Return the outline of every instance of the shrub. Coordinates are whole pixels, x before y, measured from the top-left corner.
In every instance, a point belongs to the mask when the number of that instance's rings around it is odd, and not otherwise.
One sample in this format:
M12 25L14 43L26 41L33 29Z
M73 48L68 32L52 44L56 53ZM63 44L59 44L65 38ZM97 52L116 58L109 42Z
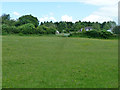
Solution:
M105 30L100 30L102 31L98 30L100 31L94 30L90 30L92 31L81 32L77 33L73 33L68 36L72 37L70 36L75 37L82 37L95 38L100 38L109 39L107 38L115 37L112 33Z
M86 31L83 27L82 32L86 32Z
M38 34L55 34L56 30L55 28L51 27L47 27L44 25L40 25L42 26L38 26L36 32Z
M24 34L23 33L19 33L19 36L24 36Z
M85 32L74 32L76 33L72 33L68 36L71 37L86 37L86 36Z
M4 31L2 31L2 35L8 35L8 33Z
M100 37L103 38L107 39L108 38L112 37L114 35L112 33L105 30L101 30L103 31L100 31Z
M18 29L20 30L20 33L27 34L34 34L36 31L35 26L33 24L29 23L27 24L22 25L17 28Z
M48 28L44 25L40 25L42 26L38 26L36 32L36 34L46 34L46 29Z
M95 38L100 36L100 32L99 32L95 30L90 30L92 31L86 31L85 33L87 36Z
M56 30L55 28L51 27L49 29L48 27L46 31L47 33L48 34L55 34Z
M4 32L5 34L5 32L9 34L13 33L17 34L15 33L19 33L19 30L14 26L9 26L5 24L3 24L2 27L2 32Z
M114 35L112 33L105 30L98 31L96 30L92 30L90 31L86 31L85 34L90 37L95 38L102 38L106 39L112 37Z

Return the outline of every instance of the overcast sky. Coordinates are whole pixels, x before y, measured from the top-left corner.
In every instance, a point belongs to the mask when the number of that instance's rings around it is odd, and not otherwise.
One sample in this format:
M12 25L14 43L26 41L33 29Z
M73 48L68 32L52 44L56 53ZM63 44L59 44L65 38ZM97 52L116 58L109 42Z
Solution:
M79 20L84 21L88 21L95 22L97 21L103 23L101 22L108 21L114 21L118 22L118 1L120 0L74 0L74 2L71 0L65 0L67 1L60 0L54 1L56 0L51 0L51 2L46 0L44 0L44 2L40 0L32 0L28 2L28 0L16 0L18 2L15 2L15 0L4 0L2 2L2 15L3 13L10 14L11 16L11 18L16 19L22 15L31 14L39 19L40 22L45 21L70 21L74 22Z

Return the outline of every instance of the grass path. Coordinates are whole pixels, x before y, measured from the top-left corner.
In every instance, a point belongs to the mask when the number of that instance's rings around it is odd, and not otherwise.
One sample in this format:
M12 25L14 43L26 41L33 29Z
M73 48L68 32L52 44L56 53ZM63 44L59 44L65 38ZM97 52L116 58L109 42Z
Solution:
M43 87L50 88L63 88L67 87L72 88L104 88L108 87L111 88L116 88L118 85L118 51L117 53L118 48L118 44L117 40L104 40L81 38L72 38L58 37L36 36L15 36L11 35L13 36L3 36L3 87L6 88L22 88L45 88Z

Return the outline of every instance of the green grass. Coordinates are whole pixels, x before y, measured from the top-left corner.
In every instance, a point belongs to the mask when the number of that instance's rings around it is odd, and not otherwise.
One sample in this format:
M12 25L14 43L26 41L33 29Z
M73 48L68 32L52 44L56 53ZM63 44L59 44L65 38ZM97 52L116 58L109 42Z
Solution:
M78 38L63 37L47 36L23 36L10 35L6 36L3 36L3 44L2 48L3 52L3 88L117 88L118 86L118 41L116 40L102 40L98 39Z

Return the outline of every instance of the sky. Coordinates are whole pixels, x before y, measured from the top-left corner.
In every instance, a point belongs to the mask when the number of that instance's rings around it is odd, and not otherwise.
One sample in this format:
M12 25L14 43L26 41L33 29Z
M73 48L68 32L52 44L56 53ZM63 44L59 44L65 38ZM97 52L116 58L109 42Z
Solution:
M105 21L115 21L117 24L118 20L118 1L120 0L73 0L75 1L69 0L69 2L66 0L67 1L60 0L62 1L56 0L58 1L53 0L53 1L51 0L51 2L46 0L42 1L38 0L32 0L28 2L28 0L23 0L25 1L19 0L21 1L17 0L17 2L14 0L9 0L9 3L8 0L4 0L3 2L2 0L2 13L0 13L1 14L5 14L3 13L10 14L10 15L12 19L17 19L21 16L24 15L28 15L30 14L36 17L37 17L40 22L47 21L54 21L52 22L61 21L70 21L75 22L80 20L83 21L99 22L101 23Z

